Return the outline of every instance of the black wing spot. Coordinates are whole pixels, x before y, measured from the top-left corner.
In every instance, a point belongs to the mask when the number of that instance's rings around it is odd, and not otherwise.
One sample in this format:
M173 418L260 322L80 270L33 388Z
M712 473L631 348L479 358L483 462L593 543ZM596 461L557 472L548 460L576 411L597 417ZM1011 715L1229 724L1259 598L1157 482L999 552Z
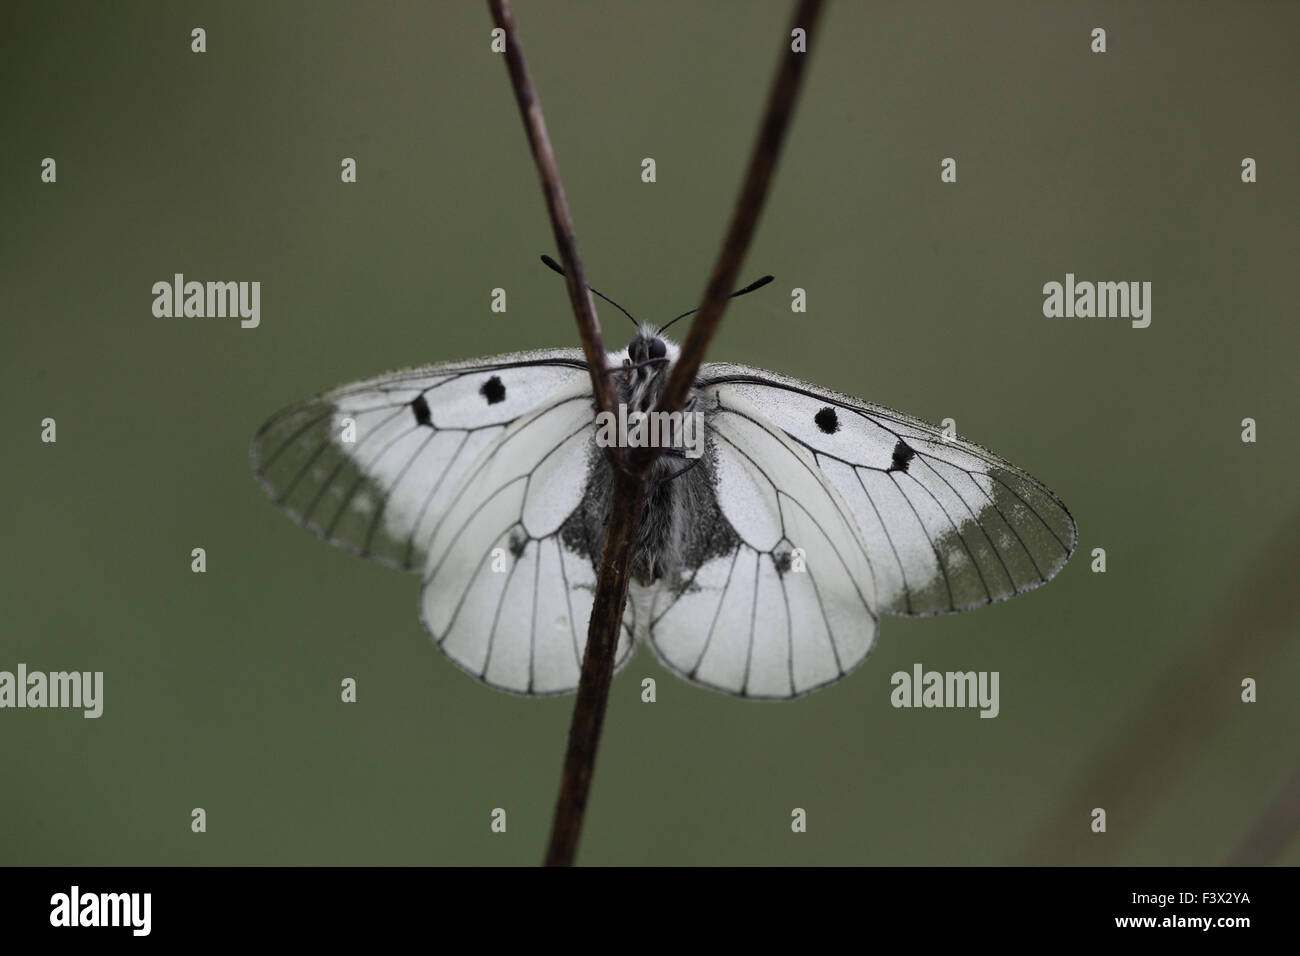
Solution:
M888 471L896 471L907 472L909 464L916 454L915 450L909 446L900 439L897 443L893 452L891 464Z
M431 414L429 406L423 394L422 394L410 403L418 425L422 425L426 426L431 425Z
M788 551L778 551L771 556L776 570L779 576L782 576L791 569L792 563L792 554Z
M840 425L837 414L834 408L827 406L821 409L814 417L815 424L826 434L832 434L839 430Z
M509 549L512 555L515 559L519 559L523 554L528 543L528 538L517 530L512 532L509 542Z
M505 400L506 392L505 387L498 376L493 376L484 383L480 389L480 393L486 400L489 405L497 404Z

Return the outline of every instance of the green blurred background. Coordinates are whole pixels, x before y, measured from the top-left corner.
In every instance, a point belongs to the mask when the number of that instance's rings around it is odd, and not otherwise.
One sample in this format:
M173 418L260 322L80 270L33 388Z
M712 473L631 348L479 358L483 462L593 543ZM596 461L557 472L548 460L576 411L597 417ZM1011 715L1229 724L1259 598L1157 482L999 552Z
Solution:
M1080 550L1052 585L990 609L936 619L885 618L875 655L846 681L793 703L755 705L681 683L642 649L615 682L580 859L591 864L995 864L1015 861L1222 864L1270 812L1293 810L1300 751L1296 351L1298 5L1291 3L833 3L814 42L810 75L743 278L774 272L777 284L733 305L711 355L782 371L959 428L1052 486L1079 520ZM104 717L54 710L0 711L0 862L30 864L536 864L545 845L573 701L497 694L466 677L433 647L417 618L418 581L322 544L271 507L249 471L248 441L271 412L323 388L403 365L577 342L562 282L536 260L554 244L502 57L489 52L490 17L481 3L16 3L0 11L2 403L6 431L0 668L104 670ZM644 318L661 320L696 304L723 233L787 26L787 3L521 3L517 12L592 282ZM919 661L928 668L1000 671L1002 715L890 707L890 675ZM233 319L154 319L150 286L172 277L262 281L262 327L243 331ZM1043 283L1079 279L1153 281L1153 324L1042 317ZM1300 843L1284 825L1272 860L1300 863ZM631 330L605 307L606 336L620 346ZM357 158L359 183L340 184L341 158ZM342 677L358 679L359 703L339 702ZM1240 183L1241 157L1258 160L1259 183ZM1238 701L1244 676L1259 680L1259 703ZM1088 51L1093 26L1107 28L1109 53ZM955 156L959 182L940 184L939 162ZM807 289L808 313L791 314L789 289ZM1090 550L1105 547L1109 572L1090 574ZM640 703L642 677L658 680L658 703ZM1094 806L1108 809L1108 833L1089 832ZM58 184L39 182L43 157L57 159ZM207 574L190 573L191 548L207 549ZM207 809L208 833L190 832L191 808ZM791 833L791 808L808 810L808 833ZM44 417L57 419L58 444L39 442ZM488 311L496 286L508 289L508 313ZM1240 442L1245 416L1258 419L1258 444ZM206 28L208 53L189 52L194 26ZM488 829L494 807L508 810L508 833ZM640 182L641 158L656 159L658 182Z

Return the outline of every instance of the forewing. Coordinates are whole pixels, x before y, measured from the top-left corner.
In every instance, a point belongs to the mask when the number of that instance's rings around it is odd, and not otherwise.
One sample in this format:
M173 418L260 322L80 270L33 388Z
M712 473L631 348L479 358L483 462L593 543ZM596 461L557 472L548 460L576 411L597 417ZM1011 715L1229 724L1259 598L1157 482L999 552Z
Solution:
M938 428L911 416L766 371L737 365L705 364L698 385L725 402L743 398L806 451L851 508L871 556L881 608L895 613L919 615L963 610L1010 597L1046 582L1062 568L1078 542L1076 524L1061 500L1035 478L978 445L960 438L947 439Z
M254 470L267 493L294 520L334 544L390 566L413 571L423 566L431 533L468 467L511 424L556 394L589 378L578 349L502 355L470 362L449 363L402 371L339 387L279 411L260 428L251 445Z
M601 453L594 444L594 411L589 383L580 383L560 393L509 427L467 468L432 531L420 599L422 621L440 648L460 667L493 687L527 695L570 693L578 683L596 582L591 546L576 523L580 504L587 493L592 455ZM615 663L624 664L632 649L632 611L628 609Z
M749 402L729 396L707 411L706 428L715 452L716 495L720 512L714 520L726 522L733 534L714 537L731 542L721 553L710 557L676 586L661 585L655 596L649 630L654 648L667 667L692 682L745 697L784 699L807 693L842 677L865 659L876 638L875 587L866 547L846 504L817 468L810 454L772 425Z

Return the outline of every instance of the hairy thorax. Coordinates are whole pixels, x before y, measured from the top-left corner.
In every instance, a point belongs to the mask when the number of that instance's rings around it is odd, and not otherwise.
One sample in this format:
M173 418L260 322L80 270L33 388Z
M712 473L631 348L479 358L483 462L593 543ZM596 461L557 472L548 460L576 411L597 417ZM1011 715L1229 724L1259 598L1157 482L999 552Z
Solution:
M717 402L705 393L692 392L686 408L703 416L703 447L699 458L686 458L680 448L662 448L647 477L647 491L633 557L633 579L641 585L664 583L676 591L690 586L693 572L710 557L729 552L734 546L736 536L717 505L717 454L708 424ZM603 545L611 503L614 471L607 449L597 447L594 437L589 450L588 493L563 529L566 544L598 563ZM638 376L634 372L620 376L616 391L618 399L630 411L652 412L667 377L667 364L653 374Z

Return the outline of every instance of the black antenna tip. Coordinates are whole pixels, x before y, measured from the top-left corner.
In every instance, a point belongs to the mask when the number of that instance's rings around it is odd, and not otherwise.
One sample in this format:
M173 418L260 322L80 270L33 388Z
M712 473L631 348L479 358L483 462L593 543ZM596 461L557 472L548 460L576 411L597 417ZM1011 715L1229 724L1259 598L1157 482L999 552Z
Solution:
M638 325L637 321L621 306L589 285L586 287L591 293L615 306L621 312L632 322L634 326ZM560 264L547 254L542 254L540 257L542 262L551 269L562 276L568 277L566 273Z
M768 274L758 279L741 291L747 293L758 289L774 281L774 275Z

